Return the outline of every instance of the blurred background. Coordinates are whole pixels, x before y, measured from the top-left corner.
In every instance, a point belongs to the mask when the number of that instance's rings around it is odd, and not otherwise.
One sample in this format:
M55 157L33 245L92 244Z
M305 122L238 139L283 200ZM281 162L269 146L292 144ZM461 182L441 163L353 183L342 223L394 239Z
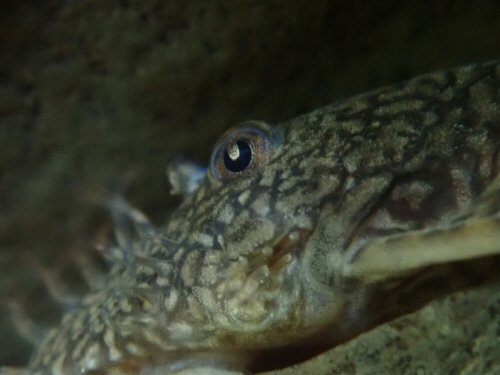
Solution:
M3 0L0 9L0 364L19 365L27 362L31 346L16 334L8 312L17 309L18 321L22 312L46 326L56 323L60 312L41 281L50 277L64 281L70 297L86 290L78 267L87 257L94 257L93 244L107 238L110 223L102 202L108 193L120 185L129 201L147 213L157 224L163 223L178 200L170 195L164 172L168 158L181 153L205 164L216 138L228 127L243 120L258 119L274 122L285 120L338 99L436 69L499 58L500 3L493 0L415 1L303 0L233 1L89 0L71 1Z

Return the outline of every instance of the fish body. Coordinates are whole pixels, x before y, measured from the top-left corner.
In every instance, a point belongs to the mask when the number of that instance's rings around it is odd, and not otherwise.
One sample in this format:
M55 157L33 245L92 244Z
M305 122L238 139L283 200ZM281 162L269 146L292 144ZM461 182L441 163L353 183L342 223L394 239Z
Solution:
M34 374L137 374L174 373L206 366L216 371L243 371L252 364L254 353L303 344L310 338L327 344L346 338L380 318L373 310L374 295L383 299L401 290L397 288L430 268L490 257L500 254L500 155L500 63L493 62L462 67L431 74L340 101L291 120L273 125L258 121L244 122L226 132L215 146L206 175L190 178L188 173L171 171L178 191L185 185L184 200L165 224L157 229L144 215L118 198L110 203L119 251L114 251L115 262L101 289L91 291L46 337L33 356L28 372Z

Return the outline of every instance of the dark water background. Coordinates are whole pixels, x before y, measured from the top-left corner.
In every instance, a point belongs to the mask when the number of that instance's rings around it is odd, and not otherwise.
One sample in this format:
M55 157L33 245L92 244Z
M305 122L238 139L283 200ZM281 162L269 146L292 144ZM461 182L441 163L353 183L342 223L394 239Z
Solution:
M500 3L492 0L422 1L305 1L162 1L158 0L126 1L15 1L2 1L0 7L0 364L21 364L26 362L31 348L14 334L7 312L7 301L15 298L31 316L48 325L57 320L57 310L42 285L33 260L61 273L61 277L81 290L74 253L89 252L108 221L102 202L108 191L117 185L126 186L126 197L160 224L177 201L169 196L164 171L167 160L179 151L203 162L207 160L212 145L224 129L241 120L262 119L273 122L287 119L344 97L432 70L500 57Z

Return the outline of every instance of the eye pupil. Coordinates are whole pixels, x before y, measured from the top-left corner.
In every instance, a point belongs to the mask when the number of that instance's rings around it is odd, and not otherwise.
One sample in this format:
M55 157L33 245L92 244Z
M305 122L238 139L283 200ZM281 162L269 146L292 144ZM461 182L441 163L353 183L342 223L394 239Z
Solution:
M252 159L252 149L249 143L245 140L237 140L239 141L232 142L227 145L224 151L224 166L231 172L236 173L244 171L251 163Z
M250 178L253 176L257 176L262 169L271 160L282 141L280 128L274 129L262 122L256 121L247 121L227 131L216 144L210 158L210 171L209 176L220 182L229 182L233 180Z

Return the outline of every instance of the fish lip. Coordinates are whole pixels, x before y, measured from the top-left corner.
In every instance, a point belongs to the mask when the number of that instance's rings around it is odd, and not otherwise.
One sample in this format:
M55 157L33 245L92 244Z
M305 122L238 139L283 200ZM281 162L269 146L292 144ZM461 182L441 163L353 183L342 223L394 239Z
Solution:
M230 336L239 331L239 335L232 338L248 348L265 347L271 345L269 336L288 335L290 326L295 324L300 310L302 297L302 276L298 274L303 251L312 231L295 227L289 230L283 231L265 244L256 248L250 257L241 256L227 264L221 265L224 270L219 276L219 280L214 286L214 296L223 313L217 315L216 324L220 333L225 332ZM249 334L252 338L252 345L245 341Z
M271 270L275 268L281 269L280 264L284 260L289 260L290 257L294 256L299 257L305 248L307 243L313 232L314 231L310 229L296 227L277 237L271 247L272 249L272 253L267 262Z
M304 229L294 228L278 236L255 252L253 256L248 258L240 258L232 263L216 287L217 299L224 302L224 306L231 306L232 322L238 321L242 325L246 325L245 330L254 332L261 331L276 324L277 321L282 321L285 316L289 316L300 298L301 288L300 276L296 272L299 268L300 259L308 239L312 231ZM263 315L254 319L249 319L248 309L256 308L259 316L261 311ZM268 308L276 310L276 314L264 313ZM238 315L238 310L244 311L241 319ZM281 302L285 299L287 301L286 306Z
M289 264L294 260L300 260L310 237L313 234L314 230L308 228L294 227L291 229L282 231L267 243L255 249L253 255L247 258L246 262L247 266L247 272L250 274L258 268L265 267L273 274L283 273Z

